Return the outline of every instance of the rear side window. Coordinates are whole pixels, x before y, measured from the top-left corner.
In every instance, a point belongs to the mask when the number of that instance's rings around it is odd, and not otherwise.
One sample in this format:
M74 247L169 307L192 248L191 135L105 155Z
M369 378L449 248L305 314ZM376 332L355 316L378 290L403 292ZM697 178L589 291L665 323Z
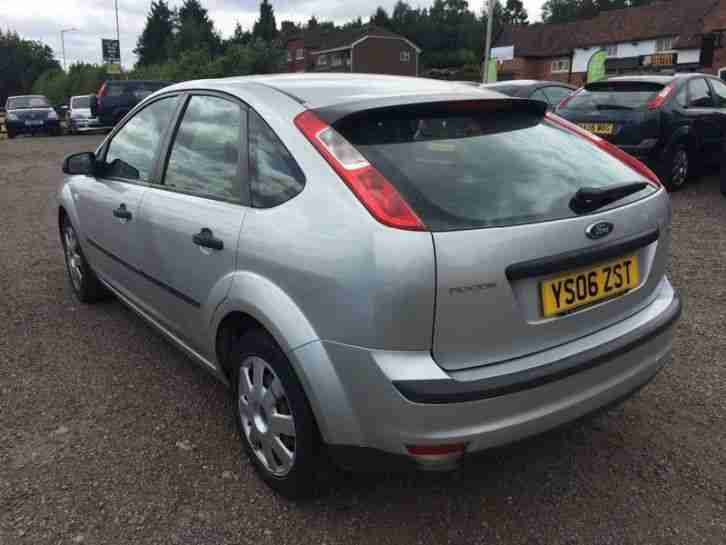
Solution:
M105 161L104 176L112 178L122 178L130 180L150 181L158 148L173 116L177 103L178 97L167 97L154 102L137 113L125 124L113 138L108 146Z
M249 111L249 137L250 187L253 206L259 208L270 208L283 203L292 198L302 191L305 181L304 175L292 156L265 121L255 111Z
M544 88L544 91L551 104L556 107L563 99L571 94L572 90L568 88L564 87L551 86Z
M242 108L237 104L221 98L209 96L193 96L187 106L172 146L164 180L164 185L174 189L227 200L240 202L240 190L239 153L241 146Z
M427 226L436 231L506 226L546 221L577 216L568 205L576 191L583 187L602 187L643 180L639 175L621 162L583 138L528 112L498 112L451 115L408 115L390 110L363 118L346 119L336 124L336 129L393 183ZM611 208L635 201L656 190L651 185L644 189L612 204Z
M689 97L688 102L688 106L692 108L710 108L714 107L713 98L711 92L711 90L706 82L704 78L697 78L689 81L688 86Z
M566 103L565 108L571 110L584 110L588 111L601 110L631 110L645 108L650 100L665 86L661 84L650 82L609 81L590 84L581 90Z

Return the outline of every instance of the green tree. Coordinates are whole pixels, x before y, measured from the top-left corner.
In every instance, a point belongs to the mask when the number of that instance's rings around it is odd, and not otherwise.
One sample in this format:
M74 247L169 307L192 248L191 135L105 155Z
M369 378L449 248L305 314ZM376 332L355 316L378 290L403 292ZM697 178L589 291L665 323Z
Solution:
M281 22L280 27L280 34L287 37L297 34L301 31L301 27L296 23L292 21L286 20Z
M0 104L4 105L8 96L25 94L31 91L34 81L42 74L50 70L60 70L60 65L54 58L52 48L40 42L22 39L17 33L10 31L3 32L0 28Z
M234 44L239 45L245 45L249 44L252 40L252 34L248 31L243 30L241 24L237 21L233 35L228 41L227 44L230 45Z
M522 0L507 0L502 13L502 22L506 24L524 25L528 24L528 15L526 10L524 7Z
M306 28L309 30L314 30L318 28L319 24L319 23L315 15L312 15L306 24Z
M547 0L542 7L542 18L545 23L562 23L574 21L578 18L579 6L576 0Z
M379 27L386 28L390 28L390 20L387 12L383 7L379 6L374 14L370 19L370 23Z
M178 11L177 20L177 30L175 42L177 53L182 53L188 51L206 50L213 56L221 51L221 40L215 29L206 9L200 4L199 0L185 0Z
M164 0L152 1L144 29L137 41L137 45L134 51L138 58L137 63L141 65L157 64L166 61L171 53L174 27L173 14Z
M267 0L263 0L260 6L260 14L258 19L254 25L252 34L254 38L263 40L265 42L271 42L277 35L277 27L273 7Z

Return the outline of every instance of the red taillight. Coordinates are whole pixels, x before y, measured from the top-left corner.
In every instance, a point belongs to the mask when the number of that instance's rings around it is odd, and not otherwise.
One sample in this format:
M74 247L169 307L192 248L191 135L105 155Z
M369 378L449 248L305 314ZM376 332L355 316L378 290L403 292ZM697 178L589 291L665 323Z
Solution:
M305 111L294 119L295 124L327 161L374 217L383 224L401 229L412 230L425 230L426 227L389 180L372 165L340 134L311 111Z
M662 185L659 179L655 173L643 163L637 159L616 146L594 134L554 114L546 113L547 119L568 130L586 138L593 143L634 170L641 175L646 178L658 187Z
M97 102L98 106L100 106L102 101L102 98L107 95L108 90L107 88L107 84L104 82L99 90L97 94Z
M647 104L647 109L656 109L660 107L668 98L671 95L675 88L674 84L669 84L663 88L660 92L656 94L654 98L650 100Z
M557 109L563 108L570 100L580 92L584 88L581 88L564 97L560 102L557 107Z

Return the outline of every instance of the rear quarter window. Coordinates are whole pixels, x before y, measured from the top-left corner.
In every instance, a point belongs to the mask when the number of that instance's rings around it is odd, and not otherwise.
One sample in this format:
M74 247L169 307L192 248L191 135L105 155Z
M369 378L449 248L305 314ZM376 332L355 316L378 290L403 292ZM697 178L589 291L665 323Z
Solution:
M554 220L577 216L568 203L581 187L602 187L644 180L640 175L584 138L530 113L510 112L499 113L422 116L395 115L391 112L341 121L335 128L393 183L430 229L438 231L507 226ZM597 211L624 205L656 191L653 185Z

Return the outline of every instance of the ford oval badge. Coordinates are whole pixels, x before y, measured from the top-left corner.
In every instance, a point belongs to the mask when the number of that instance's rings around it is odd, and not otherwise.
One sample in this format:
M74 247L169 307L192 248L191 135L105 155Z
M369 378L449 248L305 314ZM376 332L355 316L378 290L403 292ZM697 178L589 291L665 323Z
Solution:
M614 229L614 225L609 222L604 221L596 223L590 225L586 228L585 232L588 237L592 239L599 239L608 236Z

